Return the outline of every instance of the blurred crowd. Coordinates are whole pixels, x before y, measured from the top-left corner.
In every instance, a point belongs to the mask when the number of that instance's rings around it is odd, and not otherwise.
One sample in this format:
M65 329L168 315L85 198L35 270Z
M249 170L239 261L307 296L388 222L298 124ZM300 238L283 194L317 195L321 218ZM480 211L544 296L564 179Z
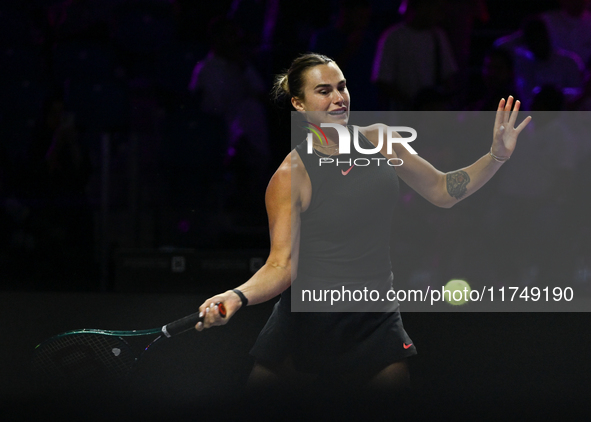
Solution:
M0 263L1 285L22 288L95 289L102 246L110 257L117 248L205 247L209 248L268 247L264 201L265 183L291 146L284 129L289 123L289 105L272 103L269 94L275 77L299 54L312 50L335 59L346 77L353 110L391 110L491 112L510 94L522 100L524 110L551 113L521 139L516 154L483 191L451 211L436 210L404 186L392 257L400 279L418 287L449 277L465 277L484 283L529 285L561 277L585 285L591 282L591 258L588 190L591 178L584 171L591 160L591 149L582 132L565 128L560 112L584 117L591 108L591 13L588 0L346 0L340 1L222 0L214 2L187 0L30 0L0 6ZM488 140L470 145L459 135L455 144L424 143L422 154L444 172L468 165L485 153Z

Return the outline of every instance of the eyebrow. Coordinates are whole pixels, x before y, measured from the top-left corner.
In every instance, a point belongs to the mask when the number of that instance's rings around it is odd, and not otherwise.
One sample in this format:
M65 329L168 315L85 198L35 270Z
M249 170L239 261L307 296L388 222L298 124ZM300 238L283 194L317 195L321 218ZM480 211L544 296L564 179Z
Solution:
M314 87L314 89L316 89L322 87L331 87L331 84L319 84ZM340 84L346 83L346 79L342 79L344 80L339 81L337 85L342 85Z

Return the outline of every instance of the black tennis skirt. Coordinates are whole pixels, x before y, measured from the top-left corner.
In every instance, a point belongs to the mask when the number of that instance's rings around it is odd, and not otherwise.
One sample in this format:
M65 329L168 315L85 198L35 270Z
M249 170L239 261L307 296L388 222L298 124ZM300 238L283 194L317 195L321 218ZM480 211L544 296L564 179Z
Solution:
M296 370L306 373L326 375L348 372L377 372L389 365L410 356L417 354L416 347L404 329L399 311L391 312L291 312L289 288L274 307L273 312L258 338L250 353L259 363L279 365L290 356Z

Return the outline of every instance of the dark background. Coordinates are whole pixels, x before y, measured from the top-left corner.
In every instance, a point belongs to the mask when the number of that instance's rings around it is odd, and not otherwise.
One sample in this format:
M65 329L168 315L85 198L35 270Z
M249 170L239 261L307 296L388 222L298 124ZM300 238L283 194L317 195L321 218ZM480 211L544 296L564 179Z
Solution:
M255 419L266 411L244 401L242 389L253 362L247 354L270 312L273 302L247 309L228 326L200 334L190 333L158 348L146 361L134 384L93 398L94 392L40 392L32 382L27 366L34 346L47 337L66 330L83 327L125 329L154 327L192 312L210 294L239 285L262 264L269 247L263 198L265 182L245 183L254 168L261 180L267 180L291 147L285 133L289 110L276 108L266 94L257 100L264 106L269 142L266 165L242 150L230 154L224 118L201 110L198 97L187 90L192 71L213 46L207 30L214 17L233 15L243 34L244 49L269 93L273 79L297 54L307 51L314 33L333 23L338 2L279 2L274 35L264 47L260 40L267 2L135 1L131 0L75 1L34 0L0 6L1 51L0 170L0 296L3 342L1 361L2 407L18 421L46 412L86 418L133 418L170 413L186 420L223 414L225 420ZM397 412L419 415L520 419L550 414L569 419L584 406L588 389L587 314L524 313L406 313L405 326L420 352L411 362L414 390L405 405L379 413L384 420L394 419ZM451 210L436 209L404 187L393 256L400 287L465 277L474 285L490 283L500 263L472 256L496 256L487 239L495 240L483 210L499 199L493 179L479 194ZM462 95L467 104L480 96L482 58L495 40L516 30L527 15L557 7L557 1L498 1L486 1L490 18L473 26ZM567 217L554 221L555 249L563 252L534 283L553 283L544 274L564 276L560 284L582 283L576 293L589 291L588 225L580 192L573 188L564 208ZM397 13L399 2L373 2L372 29L378 33L402 19ZM487 151L488 141L472 155L432 153L433 162L446 172L471 163ZM297 419L320 405L312 402L308 408L292 397L279 417ZM526 283L528 264L502 273L506 283ZM363 399L343 397L360 408ZM57 138L66 146L59 154Z
M248 352L271 311L271 303L245 309L227 326L200 333L187 333L155 346L142 359L131 381L111 384L107 389L84 385L75 389L60 390L57 386L37 386L28 364L36 343L56 333L79 327L105 327L110 329L151 328L192 312L206 296L192 295L162 295L70 293L4 293L0 294L3 305L1 315L4 322L1 358L2 387L1 391L3 414L15 421L51 416L65 420L152 420L162 418L178 420L200 420L206 417L240 420L298 420L304 419L353 420L364 417L380 420L395 420L400 417L412 417L421 420L579 420L577 416L586 412L589 387L587 353L591 342L585 334L589 321L588 313L403 313L404 324L419 352L410 362L412 390L408 395L381 400L356 394L344 394L338 397L284 395L279 397L245 397L244 386L253 363Z

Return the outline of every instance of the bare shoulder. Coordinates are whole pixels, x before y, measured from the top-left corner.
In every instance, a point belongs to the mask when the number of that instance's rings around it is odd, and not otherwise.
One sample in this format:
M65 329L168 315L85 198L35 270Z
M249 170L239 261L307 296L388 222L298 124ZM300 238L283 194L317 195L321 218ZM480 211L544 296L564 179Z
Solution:
M270 185L277 185L282 188L292 184L293 179L302 178L306 173L305 168L299 155L294 149L286 156L273 175L271 179Z
M304 165L298 153L293 149L285 158L271 178L267 188L266 199L268 203L279 201L288 201L291 203L297 202L301 203L306 201L304 200L306 195L307 187L310 183L309 178Z
M293 151L284 159L275 172L271 178L267 188L267 197L271 195L276 198L279 195L285 195L286 192L289 193L291 184L292 172L292 157Z

